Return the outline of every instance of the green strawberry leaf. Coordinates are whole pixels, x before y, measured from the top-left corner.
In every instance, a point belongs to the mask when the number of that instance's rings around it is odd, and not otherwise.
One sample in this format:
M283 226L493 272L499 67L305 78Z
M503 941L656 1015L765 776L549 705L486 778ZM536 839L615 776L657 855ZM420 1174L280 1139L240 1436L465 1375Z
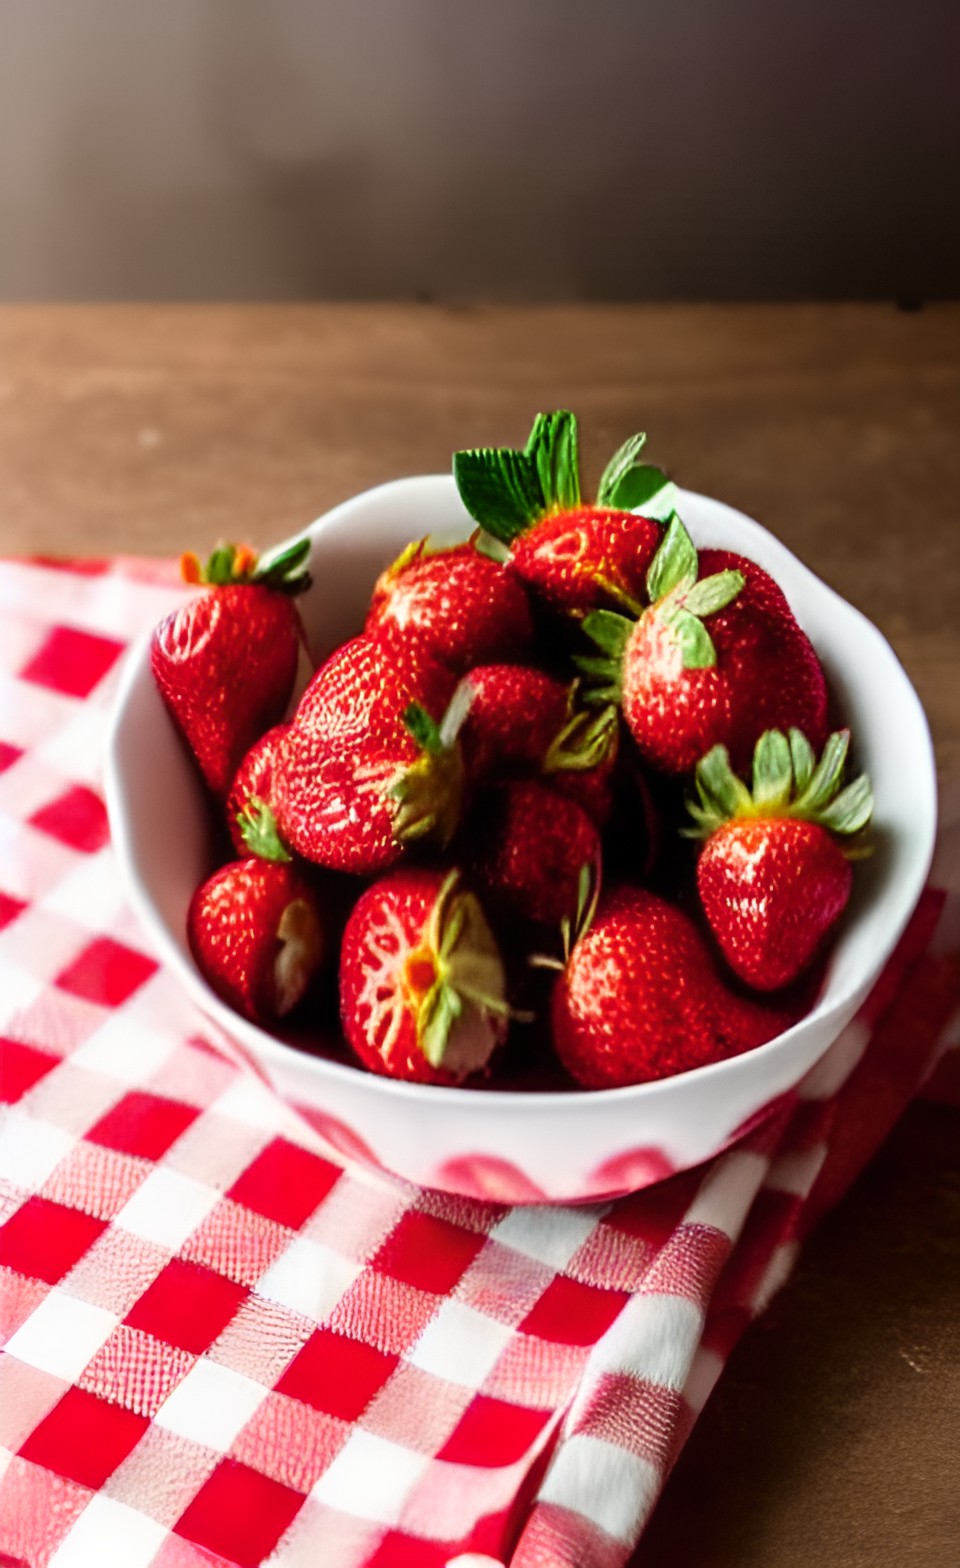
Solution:
M723 745L715 745L697 764L695 776L696 787L705 812L717 819L714 826L734 816L755 816L750 794L745 785L737 776L732 769L727 748Z
M432 717L421 704L413 702L403 712L403 723L422 751L436 755L445 749L441 735L440 728Z
M204 569L204 580L211 585L220 586L230 584L233 580L233 568L236 555L236 547L229 543L219 543L209 556Z
M596 610L588 613L581 624L586 635L612 659L621 660L635 623L623 616L609 610Z
M857 833L867 826L873 814L873 791L867 775L861 775L836 796L833 801L818 813L817 820L821 825L838 834L849 835Z
M800 795L806 790L812 777L816 764L814 751L803 732L796 728L791 728L788 733L792 764L795 791Z
M701 620L695 615L681 606L673 606L665 614L665 621L681 648L683 668L688 669L704 669L716 666L716 651L712 638Z
M696 582L684 596L684 607L698 617L702 618L723 608L733 600L744 586L745 579L740 571L728 569Z
M577 422L576 416L571 411L562 410L550 413L537 415L527 445L525 454L535 464L542 494L547 507L570 509L579 505L581 497L579 476Z
M251 796L236 818L244 843L252 855L274 862L290 862L292 858L280 838L275 816L269 805L261 797Z
M830 734L820 759L806 788L794 801L793 815L811 817L818 814L820 809L828 803L835 794L846 761L850 737L849 730L841 730Z
M460 997L450 985L440 982L432 989L422 1005L418 1028L419 1044L428 1063L436 1069L442 1066L451 1029L462 1013L463 1005Z
M778 809L786 806L790 799L793 782L793 770L789 743L786 736L778 730L768 730L761 735L756 744L753 758L752 791L754 805L761 814L775 815Z
M478 553L500 564L505 563L509 558L509 549L503 542L482 528L477 530L473 537L473 544Z
M507 545L527 530L547 508L535 460L527 453L506 448L496 449L459 450L453 456L453 473L461 499L468 512L489 534Z
M307 574L305 569L311 553L311 543L309 538L303 537L288 544L267 552L260 557L250 580L270 587L301 590Z
M599 483L596 500L599 506L619 507L618 490L621 483L637 466L640 454L646 443L646 433L638 433L628 438L613 455L605 467Z
M692 588L696 582L698 569L698 559L696 549L680 518L674 511L671 515L664 537L647 573L646 584L650 604L654 604L675 590L684 592Z

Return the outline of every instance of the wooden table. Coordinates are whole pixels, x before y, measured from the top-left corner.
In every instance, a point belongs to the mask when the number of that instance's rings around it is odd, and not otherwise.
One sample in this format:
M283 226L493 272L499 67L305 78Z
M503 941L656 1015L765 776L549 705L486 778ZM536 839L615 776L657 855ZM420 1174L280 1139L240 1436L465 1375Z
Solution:
M886 632L915 683L929 713L943 779L960 779L960 306L933 306L909 315L883 305L858 306L446 308L409 306L209 307L5 307L0 310L0 549L5 553L175 552L228 536L264 544L290 533L341 498L393 475L445 469L456 445L519 442L537 408L574 406L582 417L588 480L614 445L638 427L651 432L650 453L690 488L719 496L757 517ZM636 1560L649 1568L951 1568L960 1562L960 1148L958 1111L927 1103L913 1107L873 1166L809 1245L792 1281L739 1348L678 1466Z

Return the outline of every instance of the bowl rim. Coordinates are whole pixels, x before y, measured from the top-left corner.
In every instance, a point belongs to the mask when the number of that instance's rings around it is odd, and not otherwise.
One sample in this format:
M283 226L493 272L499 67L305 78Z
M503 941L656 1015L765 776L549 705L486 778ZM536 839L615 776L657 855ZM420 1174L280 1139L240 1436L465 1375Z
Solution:
M854 978L826 1004L819 1003L787 1030L751 1050L659 1079L610 1088L526 1090L474 1085L452 1086L411 1082L373 1073L361 1066L302 1051L235 1012L212 991L191 957L179 947L138 872L132 834L125 808L127 787L120 757L126 716L140 684L150 677L149 661L152 627L131 644L125 655L109 719L104 757L104 789L111 837L125 892L152 948L181 981L196 1004L223 1029L233 1047L263 1076L258 1056L267 1064L288 1062L291 1057L320 1080L329 1076L344 1085L365 1084L407 1106L423 1104L469 1107L481 1116L513 1116L561 1105L571 1109L642 1098L647 1103L676 1092L676 1085L694 1080L707 1088L712 1080L748 1074L755 1059L788 1052L792 1041L814 1021L823 1026L849 1010L852 999L862 1000L863 982ZM822 580L769 529L728 503L692 490L679 489L677 510L682 514L687 500L731 514L750 537L762 541L764 553L780 556L793 577L853 618L899 671L916 716L924 746L922 761L927 790L926 830L904 881L901 908L891 929L882 963L886 962L900 939L921 894L933 858L937 820L936 760L927 718L910 678L888 640L868 617ZM342 515L359 505L429 484L450 490L451 474L406 475L365 489L332 507L290 538L310 536L313 547Z

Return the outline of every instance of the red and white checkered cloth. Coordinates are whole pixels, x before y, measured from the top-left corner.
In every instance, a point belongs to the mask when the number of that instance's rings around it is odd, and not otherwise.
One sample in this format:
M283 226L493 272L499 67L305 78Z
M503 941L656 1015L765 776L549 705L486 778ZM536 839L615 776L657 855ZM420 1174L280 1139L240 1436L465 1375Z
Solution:
M507 1563L516 1568L618 1568L627 1561L673 1462L738 1336L788 1274L803 1233L870 1156L957 1026L960 907L945 891L927 891L899 950L862 1014L809 1077L800 1100L714 1163L613 1204L563 1208L494 1206L435 1194L325 1156L287 1108L219 1050L216 1036L154 962L121 899L98 782L105 718L125 642L167 610L174 593L168 571L145 563L0 563L0 1097L5 1103L0 1149L0 1562L39 1568L255 1568L428 1568Z

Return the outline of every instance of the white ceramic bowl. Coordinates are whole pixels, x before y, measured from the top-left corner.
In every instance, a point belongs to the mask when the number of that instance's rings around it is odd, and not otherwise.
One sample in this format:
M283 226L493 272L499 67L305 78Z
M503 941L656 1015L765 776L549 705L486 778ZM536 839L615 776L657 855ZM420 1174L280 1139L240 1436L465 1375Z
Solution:
M798 1083L848 1023L895 945L921 890L931 858L935 826L935 774L929 731L919 702L898 660L880 633L755 522L713 499L681 492L680 512L697 544L728 547L756 560L777 579L821 656L837 707L853 728L858 761L873 776L877 853L857 868L855 894L834 948L819 1003L798 1025L755 1051L658 1082L598 1092L531 1092L440 1088L393 1081L283 1043L231 1011L209 988L192 961L184 921L192 892L209 871L207 821L197 777L162 705L150 674L147 638L132 650L116 703L107 758L107 797L114 843L133 904L159 956L199 1005L318 1133L342 1151L424 1185L500 1201L579 1201L627 1192L710 1157ZM316 658L322 658L360 628L374 579L409 540L429 534L450 540L465 537L472 527L449 476L403 478L341 504L311 526L313 586L300 604Z

